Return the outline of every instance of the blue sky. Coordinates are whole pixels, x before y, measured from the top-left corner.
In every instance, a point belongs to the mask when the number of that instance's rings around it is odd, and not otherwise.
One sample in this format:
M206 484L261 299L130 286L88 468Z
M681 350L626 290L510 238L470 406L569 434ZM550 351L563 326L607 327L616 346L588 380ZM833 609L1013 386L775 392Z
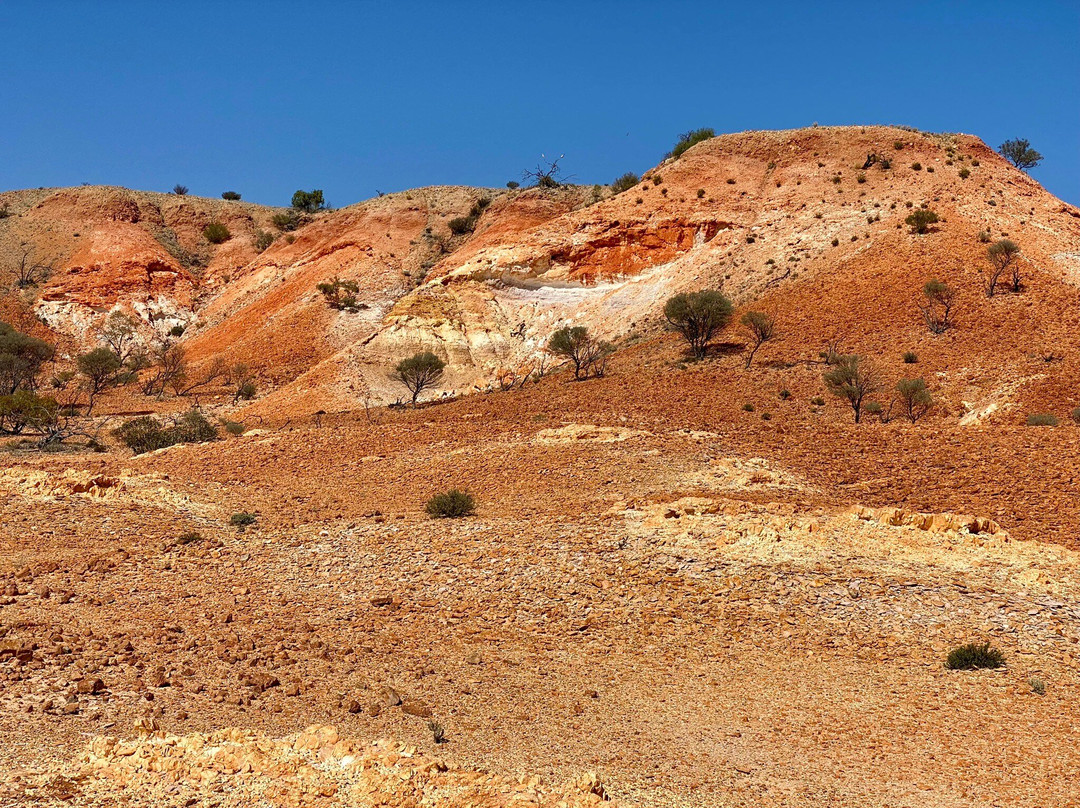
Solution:
M1051 192L1080 204L1080 2L827 2L689 3L679 2L279 2L0 2L0 189L102 182L164 192L180 182L201 196L236 190L250 201L285 205L296 188L322 188L334 207L421 184L504 185L545 154L566 154L563 165L580 182L608 182L626 170L641 172L655 164L683 130L708 125L720 132L826 124L898 123L929 130L971 132L995 147L1008 137L1027 137L1046 159L1032 174Z

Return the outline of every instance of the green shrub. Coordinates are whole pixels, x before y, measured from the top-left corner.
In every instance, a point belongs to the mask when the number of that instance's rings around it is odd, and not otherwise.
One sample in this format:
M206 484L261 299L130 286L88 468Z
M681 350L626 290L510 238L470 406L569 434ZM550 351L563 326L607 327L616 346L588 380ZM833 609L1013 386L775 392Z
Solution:
M734 312L734 307L730 300L718 290L702 290L694 292L676 294L666 301L664 309L665 318L671 326L680 332L687 341L694 355L698 358L703 358L712 339L730 320Z
M279 230L283 232L293 231L297 229L303 222L300 216L294 211L287 211L274 214L271 218L272 224Z
M1026 426L1057 426L1059 422L1058 418L1052 414L1032 414L1027 417L1026 422Z
M1004 663L1004 656L1001 651L993 647L988 642L983 644L971 643L952 649L949 653L946 660L945 667L950 670L992 669L1001 667Z
M26 389L20 389L8 395L0 395L0 433L19 434L27 427L41 429L55 424L60 409L56 400L50 397L45 397Z
M257 522L257 517L254 513L246 512L236 512L231 515L229 521L230 525L242 529Z
M701 199L705 197L706 193L705 189L701 188L697 190L697 199Z
M596 340L589 334L585 326L568 326L559 329L552 334L547 344L547 352L567 359L574 367L575 379L587 379L590 374L598 378L605 375L608 360L615 351L615 346L609 342Z
M234 436L242 435L245 431L245 427L242 423L225 419L223 419L222 423L227 433Z
M751 403L745 403L743 406L743 410L746 412L755 412L755 406Z
M172 193L176 195L181 196L187 195L189 190L188 187L180 184L176 184L172 190Z
M811 399L811 404L818 406L824 406L826 402L823 397L818 396Z
M293 195L290 203L295 210L306 213L314 213L325 209L326 207L322 190L317 189L310 191L297 190Z
M345 280L335 277L330 281L317 284L317 288L323 295L329 306L334 309L355 312L363 308L367 308L366 304L359 302L357 296L360 287L356 281Z
M473 232L477 223L477 217L471 216L457 217L448 221L448 226L452 234L456 235L460 235Z
M839 242L840 243L838 238L834 238L833 240L832 238L831 244L834 248L835 247L839 246Z
M678 158L689 149L698 143L715 137L715 132L710 126L689 131L680 135L677 142L671 151L667 156L670 158Z
M230 201L237 201L241 200L241 194L237 192L233 191L226 191L221 194L222 199Z
M142 416L128 421L114 430L113 434L128 446L134 453L139 454L182 443L208 442L217 439L217 431L199 410L192 409L171 424L164 424L149 416Z
M840 356L834 367L823 374L823 380L829 392L836 396L847 400L853 409L855 424L860 422L864 399L881 389L880 373L874 366L858 355Z
M867 180L866 174L862 172L858 172L856 176L856 181L860 184L864 184Z
M779 392L779 396L781 400L787 400L791 398L792 394L789 390L785 388Z
M882 170L891 170L891 160L887 158L884 158L879 161L879 165Z
M918 359L917 354L911 351L905 351L902 358L904 363L908 364L912 364L917 363Z
M911 166L912 170L916 171L920 171L922 170L922 166L920 162L914 162Z
M619 194L635 186L640 182L640 178L633 172L627 172L614 180L610 185L613 194Z
M176 543L184 546L201 541L203 537L198 531L187 531L176 538Z
M253 243L256 250L260 253L269 248L275 239L274 235L266 231L259 229L255 231Z
M903 149L904 147L904 143L899 140L895 140L893 146L894 144L894 149L898 151Z
M1029 685L1033 693L1041 696L1046 694L1046 686L1044 680L1037 678L1033 678L1029 680Z
M928 209L920 208L913 211L913 213L906 217L905 222L910 228L913 234L926 234L929 230L929 225L939 222L939 216L933 211Z
M177 324L170 328L169 332L168 332L171 337L178 338L182 336L185 332L185 326L181 324Z
M989 230L981 230L977 236L977 240L981 243L989 243L991 240L991 234Z
M32 388L43 365L54 356L54 348L45 341L16 330L4 321L0 321L0 394L11 394L22 388Z
M223 223L214 221L210 223L203 231L204 236L211 244L219 244L223 243L231 238L231 233L227 227Z
M436 518L459 518L471 514L475 509L475 500L469 493L454 489L447 492L438 494L429 499L425 507L427 513Z
M511 180L506 183L506 187L512 190L516 189L520 187L520 183L516 181Z
M1074 422L1080 423L1080 406L1071 411L1071 417Z
M965 180L969 177L971 172L968 168L964 167L959 170L958 174L960 178Z

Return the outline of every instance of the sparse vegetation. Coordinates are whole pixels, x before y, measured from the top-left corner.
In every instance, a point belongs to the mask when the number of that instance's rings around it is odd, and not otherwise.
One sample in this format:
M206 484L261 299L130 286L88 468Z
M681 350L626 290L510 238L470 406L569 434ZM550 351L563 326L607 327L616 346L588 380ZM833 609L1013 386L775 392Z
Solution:
M411 396L411 403L415 406L420 395L426 390L435 387L443 375L447 363L430 351L424 351L402 360L396 365L393 377L407 388Z
M971 643L956 647L949 652L944 666L950 670L996 669L1004 665L1004 656L1001 651L993 647L988 642L983 644Z
M922 164L919 162L914 162L911 166L912 170L916 171L917 172L922 170Z
M668 323L682 334L687 341L694 356L698 358L704 357L715 334L724 328L733 316L734 308L730 300L718 290L702 290L694 292L676 294L667 301L664 308L664 314Z
M473 232L476 225L476 218L469 216L457 217L449 220L447 224L452 234L456 235L460 235Z
M1020 275L1018 263L1020 249L1018 245L1009 239L1001 239L987 248L987 257L991 267L984 277L984 289L987 297L993 297L1002 275L1007 272L1011 273L1013 290L1018 292L1021 288Z
M611 183L611 190L613 194L619 194L635 186L640 182L640 178L632 172L626 172Z
M511 180L506 183L506 187L511 190L519 189L520 183L516 181Z
M459 518L470 515L475 509L475 499L468 493L457 489L453 489L448 492L437 494L430 498L426 504L425 509L430 516L437 518Z
M274 235L267 231L256 229L252 243L259 254L269 248L275 239Z
M595 340L588 332L586 326L569 326L558 329L550 338L547 345L549 353L565 358L573 365L575 379L584 379L590 376L601 377L605 375L607 362L616 347L609 342Z
M203 231L204 237L211 243L216 245L223 243L231 238L231 233L226 225L220 222L216 221L206 226Z
M745 368L749 369L756 353L763 343L777 338L778 334L774 317L764 312L748 311L742 317L740 321L749 338L750 349L745 360Z
M903 414L913 423L927 413L933 405L933 399L922 378L905 378L898 381L895 388L897 392Z
M435 721L430 721L427 726L432 733L433 741L436 744L446 743L444 726L442 724Z
M12 394L20 389L34 390L41 367L55 355L53 347L41 339L17 331L6 322L0 321L0 393Z
M910 215L905 218L905 222L911 229L911 233L916 234L926 234L929 230L931 225L939 221L938 215L932 210L924 208L920 208L913 211Z
M853 409L855 423L860 423L863 405L866 398L881 389L880 373L869 361L858 355L840 356L834 367L824 373L823 380L828 390L836 397L846 399Z
M283 232L295 231L303 222L299 214L295 211L290 210L274 214L271 218L272 224L279 230Z
M1029 686L1032 692L1040 696L1045 695L1046 691L1046 686L1044 681L1039 678L1033 678L1029 680Z
M122 365L120 358L107 347L98 347L76 357L76 364L79 374L83 377L88 396L86 414L90 416L96 398L98 394L115 382Z
M933 278L924 285L923 290L925 301L921 308L922 313L927 326L933 334L942 334L949 328L951 315L955 300L955 291L943 281Z
M181 184L177 184L173 186L172 192L174 195L183 196L187 195L189 190L188 187Z
M1080 407L1076 407L1071 411L1070 416L1074 422L1080 424Z
M242 532L245 528L254 524L257 522L257 517L254 513L242 511L234 513L230 516L229 522L230 526L236 527Z
M1025 172L1037 166L1043 159L1040 153L1031 148L1028 140L1019 138L1005 141L999 148L999 152L1016 167Z
M359 288L357 281L345 280L335 277L330 281L317 284L317 288L323 295L329 306L336 310L355 312L367 307L367 305L358 301L357 296Z
M1025 425L1034 427L1045 426L1058 426L1059 420L1054 414L1032 414L1027 417Z
M964 180L970 177L971 171L966 167L962 167L958 172L959 177Z
M713 128L709 127L704 127L686 132L680 135L677 142L667 157L677 159L689 149L698 143L715 137L715 132Z
M237 192L233 191L226 191L221 194L221 198L228 201L241 201L241 194Z
M905 364L914 364L918 362L918 358L916 353L912 351L907 351L903 353L902 359Z
M706 193L705 189L701 188L699 188L697 192L697 199L701 199L705 197Z

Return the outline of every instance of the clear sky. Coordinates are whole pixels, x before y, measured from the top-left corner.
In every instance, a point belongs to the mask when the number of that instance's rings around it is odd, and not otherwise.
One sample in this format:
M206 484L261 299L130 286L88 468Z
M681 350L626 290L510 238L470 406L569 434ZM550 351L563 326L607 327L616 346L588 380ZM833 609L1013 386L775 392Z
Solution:
M566 154L563 165L580 182L608 182L628 169L640 173L655 164L683 130L710 125L720 132L833 124L897 123L928 130L971 132L995 147L1008 137L1027 137L1046 159L1032 174L1054 194L1080 204L1080 0L889 2L679 2L378 2L66 2L0 0L0 189L92 183L165 191L180 182L201 196L236 190L248 201L285 205L296 188L324 188L328 203L341 207L376 194L432 183L502 186L546 155Z

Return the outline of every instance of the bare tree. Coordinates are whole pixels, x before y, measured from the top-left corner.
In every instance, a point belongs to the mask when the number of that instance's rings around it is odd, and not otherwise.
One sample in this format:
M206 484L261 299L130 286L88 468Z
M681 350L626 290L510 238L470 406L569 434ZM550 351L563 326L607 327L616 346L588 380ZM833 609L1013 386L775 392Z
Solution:
M749 369L756 352L766 342L777 338L778 334L774 317L764 312L748 311L743 316L740 321L749 336L752 347L745 360L745 368Z
M167 387L173 386L186 377L187 369L185 354L182 347L174 345L163 344L158 350L153 358L156 366L151 374L143 383L143 394L149 396L162 397Z
M34 258L34 252L32 247L27 247L21 254L15 268L16 274L16 287L21 288L28 288L37 285L47 279L54 269L52 265L39 262Z
M550 162L542 153L541 160L533 170L527 170L523 172L523 179L534 181L539 188L557 188L571 178L562 178L561 169L558 164L566 155L561 155L556 159Z
M196 390L209 386L215 382L229 377L230 368L222 358L215 358L196 379L191 380L186 373L181 376L177 376L170 382L176 396L185 396Z

